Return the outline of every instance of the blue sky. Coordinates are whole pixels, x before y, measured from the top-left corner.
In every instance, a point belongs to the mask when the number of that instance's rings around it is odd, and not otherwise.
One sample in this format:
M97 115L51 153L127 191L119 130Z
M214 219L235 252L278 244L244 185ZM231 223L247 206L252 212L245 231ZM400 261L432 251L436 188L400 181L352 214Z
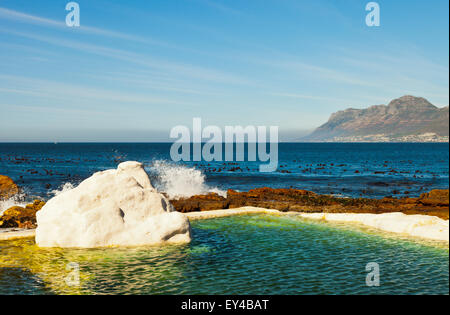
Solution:
M449 104L449 5L447 0L378 1L381 11L381 27L367 27L365 21L367 0L151 0L147 1L79 0L81 23L80 28L70 28L65 25L67 1L55 0L0 0L0 141L159 141L167 139L170 128L180 124L191 126L193 117L201 117L204 125L276 125L280 127L281 139L293 139L325 122L332 112L350 107L361 108L377 104L386 104L392 99L408 94L425 97L440 108Z

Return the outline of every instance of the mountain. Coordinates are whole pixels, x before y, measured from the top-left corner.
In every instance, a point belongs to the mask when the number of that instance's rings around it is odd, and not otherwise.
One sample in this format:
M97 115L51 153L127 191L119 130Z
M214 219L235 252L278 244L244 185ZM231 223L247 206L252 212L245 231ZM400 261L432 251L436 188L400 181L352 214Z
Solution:
M435 141L448 141L449 131L449 107L441 108L436 107L424 98L407 95L391 101L388 105L375 105L365 109L355 109L351 108L341 111L332 114L328 122L318 128L311 134L301 139L303 141L343 141L347 142L358 141L380 141L384 142L395 141L418 141L422 142Z

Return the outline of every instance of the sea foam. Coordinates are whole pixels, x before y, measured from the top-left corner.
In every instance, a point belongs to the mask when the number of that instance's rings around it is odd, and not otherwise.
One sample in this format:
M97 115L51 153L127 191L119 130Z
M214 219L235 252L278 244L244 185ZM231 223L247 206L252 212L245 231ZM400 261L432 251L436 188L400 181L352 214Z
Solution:
M26 207L24 206L28 203L26 203L25 198L26 197L25 193L19 193L6 200L0 200L0 216L3 215L4 211L14 206Z
M68 191L73 189L74 187L73 183L67 182L65 184L61 185L59 189L51 190L49 193L52 195L56 196L60 194Z
M158 160L153 162L153 163L149 169L150 173L156 177L154 184L159 191L164 192L172 199L191 197L191 196L196 195L205 194L213 192L225 197L227 192L216 187L211 187L206 184L206 175L200 170L195 168L177 164L162 160Z

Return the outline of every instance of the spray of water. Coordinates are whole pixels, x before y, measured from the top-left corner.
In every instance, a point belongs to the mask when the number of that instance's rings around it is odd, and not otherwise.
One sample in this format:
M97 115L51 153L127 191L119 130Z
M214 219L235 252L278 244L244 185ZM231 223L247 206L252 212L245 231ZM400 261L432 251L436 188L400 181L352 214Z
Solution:
M4 212L4 211L14 206L24 207L29 203L30 203L35 199L45 199L38 196L33 196L29 195L25 192L21 192L6 200L0 200L0 217ZM59 189L52 190L47 193L50 197L56 196L62 193L74 188L73 184L67 182L59 187Z
M226 191L221 190L216 187L211 187L206 184L206 177L201 170L199 170L193 167L189 167L161 160L156 160L148 169L151 175L155 178L152 183L159 191L164 192L172 199L175 199L213 192L225 197L226 195Z
M26 194L24 193L19 193L6 200L0 200L0 217L4 212L4 211L14 206L19 206L23 207L27 204L26 199Z
M64 183L66 184L61 185L59 189L54 190L50 191L50 194L56 196L60 194L70 190L74 188L73 184L69 182Z
M212 187L206 184L206 176L202 171L193 167L189 167L162 160L156 160L148 169L152 178L152 183L158 190L167 194L171 199L186 198L195 195L207 194L213 192L225 197L227 192L216 187ZM0 216L6 210L14 206L20 206L24 207L27 203L26 201L27 197L25 193L20 193L7 200L0 201ZM74 188L73 183L67 182L56 189L48 192L49 197L53 197L70 190Z

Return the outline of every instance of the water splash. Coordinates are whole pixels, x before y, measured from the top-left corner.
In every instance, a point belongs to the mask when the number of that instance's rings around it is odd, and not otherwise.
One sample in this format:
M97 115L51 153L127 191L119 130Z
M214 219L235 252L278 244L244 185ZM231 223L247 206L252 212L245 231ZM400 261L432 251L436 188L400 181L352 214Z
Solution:
M24 189L23 191L17 194L6 200L0 200L0 216L8 209L14 206L24 207L28 204L33 202L33 200L37 199L42 200L46 200L47 198L40 196L34 196L30 194ZM70 190L74 188L74 184L67 182L59 187L58 189L52 190L46 193L48 196L53 197Z
M3 215L4 211L14 206L16 206L25 207L27 203L26 200L26 194L24 193L19 193L6 200L0 200L0 216Z
M74 188L74 185L72 183L68 182L66 182L66 183L60 186L59 189L52 190L48 193L55 196L56 196L60 194L70 190Z
M195 195L205 194L213 192L225 197L227 192L216 187L211 187L206 184L206 176L202 171L195 168L177 164L162 160L156 160L148 169L155 178L152 183L158 190L164 192L172 199L188 197Z

